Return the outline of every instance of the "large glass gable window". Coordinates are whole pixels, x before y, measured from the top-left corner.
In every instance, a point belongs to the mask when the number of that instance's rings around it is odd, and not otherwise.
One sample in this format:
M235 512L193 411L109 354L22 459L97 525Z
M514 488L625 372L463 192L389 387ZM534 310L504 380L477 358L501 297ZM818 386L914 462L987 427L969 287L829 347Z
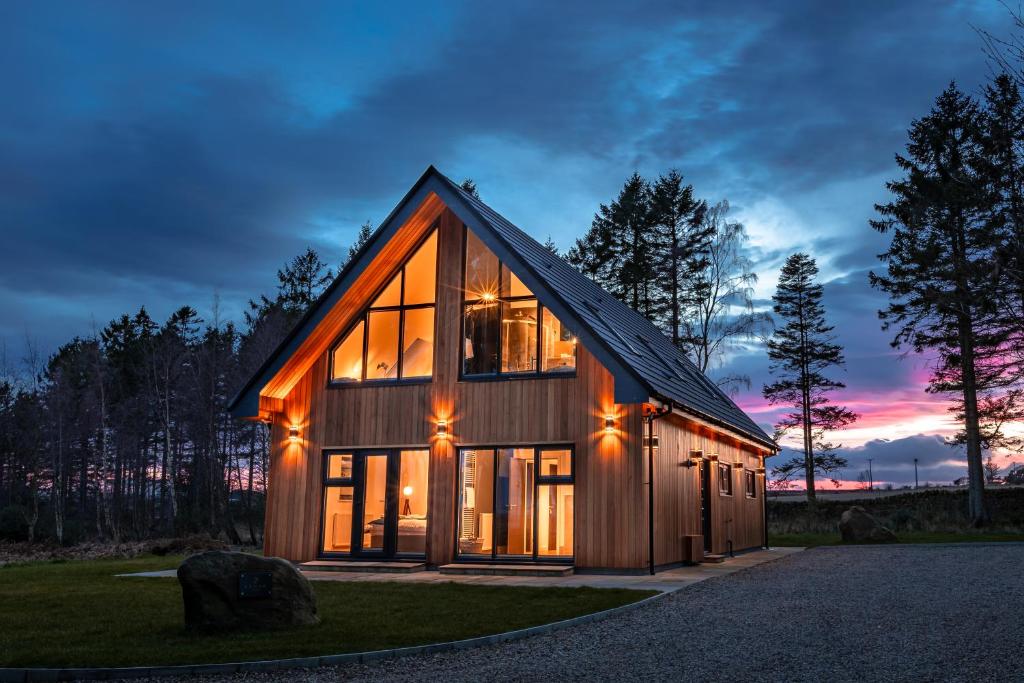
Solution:
M419 380L432 376L434 343L436 288L437 235L436 229L418 248L413 255L377 295L331 352L331 382L343 382Z
M577 339L549 310L540 304L532 292L472 232L467 230L465 252L463 337L462 352L463 358L462 375L470 377L511 376L575 372Z

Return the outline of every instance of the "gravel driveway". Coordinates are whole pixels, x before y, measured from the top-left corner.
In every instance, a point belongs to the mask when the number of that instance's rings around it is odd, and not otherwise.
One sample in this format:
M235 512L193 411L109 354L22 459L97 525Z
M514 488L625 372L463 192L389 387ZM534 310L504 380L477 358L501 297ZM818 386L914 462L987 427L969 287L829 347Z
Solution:
M1024 592L1020 589L1024 544L968 544L819 548L699 584L613 618L515 642L465 651L401 659L365 666L218 677L218 681L287 680L291 681L380 680L409 681L663 680L788 681L939 681L1024 680Z

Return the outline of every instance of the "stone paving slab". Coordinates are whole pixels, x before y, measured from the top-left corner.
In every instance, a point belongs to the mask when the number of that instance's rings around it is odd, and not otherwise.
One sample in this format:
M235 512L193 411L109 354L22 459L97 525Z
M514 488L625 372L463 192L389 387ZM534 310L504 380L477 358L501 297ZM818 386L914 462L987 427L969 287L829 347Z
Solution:
M499 586L545 586L615 588L654 590L670 593L711 578L730 574L802 551L803 548L779 547L742 553L721 563L675 568L658 572L654 575L575 574L567 576L517 576L441 574L437 571L425 571L406 574L383 572L303 571L304 576L316 581L376 582L387 581L409 583L454 583ZM176 577L176 569L117 575L132 577Z

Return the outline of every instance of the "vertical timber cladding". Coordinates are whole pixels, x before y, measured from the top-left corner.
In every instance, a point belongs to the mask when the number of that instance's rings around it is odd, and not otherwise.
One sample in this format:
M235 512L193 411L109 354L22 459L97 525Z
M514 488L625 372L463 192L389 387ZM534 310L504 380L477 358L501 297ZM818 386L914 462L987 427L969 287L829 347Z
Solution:
M756 472L761 465L761 459L751 447L744 446L730 436L673 416L655 423L660 442L655 465L655 562L660 565L683 561L685 551L682 541L684 535L701 535L699 467L686 466L690 451L703 451L706 464L711 470L712 553L725 553L728 549L728 540L735 551L761 546L763 539L764 476ZM732 485L732 496L720 494L718 463L728 464ZM745 495L745 471L755 471L756 497L750 499ZM710 462L706 459L715 455L718 462Z
M575 450L574 529L575 562L578 567L639 568L645 566L647 510L643 460L640 456L641 406L615 406L613 377L589 352L579 347L576 376L498 381L459 382L463 225L446 209L439 219L438 288L433 381L412 385L327 387L328 348L290 391L273 423L271 441L271 469L266 512L265 553L299 561L314 559L319 551L322 496L322 450L326 448L430 445L430 467L428 564L444 564L453 560L456 528L458 446L572 443ZM448 420L448 437L436 436L436 421ZM612 433L605 432L605 415L615 415L616 427ZM288 428L299 425L301 435L295 444L288 439ZM400 262L375 278L383 282ZM331 333L340 336L347 322Z

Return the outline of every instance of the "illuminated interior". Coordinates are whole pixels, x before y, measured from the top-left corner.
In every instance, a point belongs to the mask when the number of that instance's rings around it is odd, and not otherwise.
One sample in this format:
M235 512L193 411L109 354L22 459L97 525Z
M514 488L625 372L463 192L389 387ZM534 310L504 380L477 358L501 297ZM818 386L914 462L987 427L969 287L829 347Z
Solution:
M576 368L576 337L547 309L540 304L530 289L471 232L467 230L465 251L463 345L463 375L504 375L571 372Z
M429 449L409 449L405 450L355 453L327 453L326 460L324 489L323 550L327 553L381 555L424 555L426 551L427 513L429 490Z
M331 352L331 380L339 382L382 381L431 377L433 368L436 289L437 234L435 230L381 291Z
M500 448L496 449L464 449L460 451L460 502L458 552L464 556L569 558L573 555L573 492L571 451L567 449Z

